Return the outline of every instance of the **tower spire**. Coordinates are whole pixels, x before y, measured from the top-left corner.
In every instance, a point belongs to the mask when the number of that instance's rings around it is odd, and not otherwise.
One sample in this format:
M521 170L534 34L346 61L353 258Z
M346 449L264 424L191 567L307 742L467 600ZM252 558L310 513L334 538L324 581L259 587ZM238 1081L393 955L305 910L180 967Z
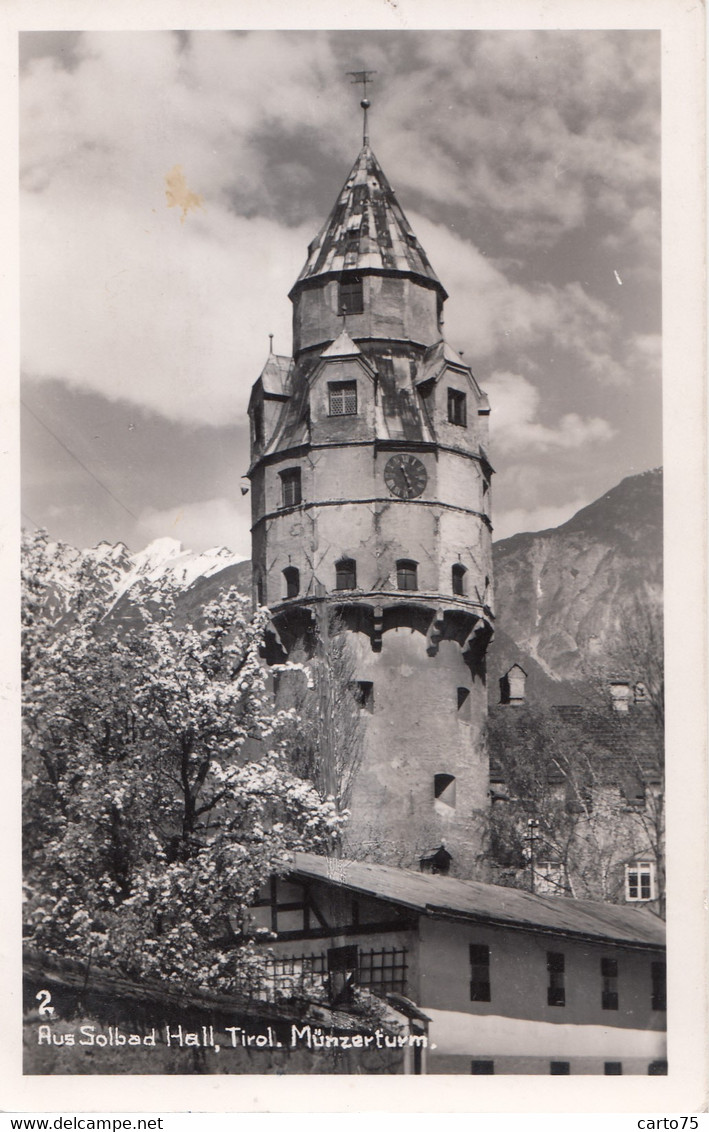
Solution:
M361 83L363 86L363 96L360 105L363 110L363 146L369 145L368 128L368 119L367 112L371 105L370 101L367 97L367 84L373 82L373 76L378 72L363 70L348 72L352 76L352 83L357 84Z

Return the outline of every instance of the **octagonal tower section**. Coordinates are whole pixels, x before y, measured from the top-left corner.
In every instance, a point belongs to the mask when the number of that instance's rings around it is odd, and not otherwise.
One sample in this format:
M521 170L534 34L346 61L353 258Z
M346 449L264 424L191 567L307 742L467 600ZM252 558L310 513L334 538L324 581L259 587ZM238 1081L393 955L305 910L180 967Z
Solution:
M413 868L434 866L460 876L480 876L489 798L489 776L485 737L487 705L485 654L493 623L490 487L492 470L487 457L488 404L470 369L442 338L442 311L446 295L368 146L363 148L290 296L294 307L294 357L269 356L250 401L254 599L272 611L271 661L313 658L319 630L334 612L345 629L360 712L357 729L360 750L346 798L351 814L343 845L347 855Z

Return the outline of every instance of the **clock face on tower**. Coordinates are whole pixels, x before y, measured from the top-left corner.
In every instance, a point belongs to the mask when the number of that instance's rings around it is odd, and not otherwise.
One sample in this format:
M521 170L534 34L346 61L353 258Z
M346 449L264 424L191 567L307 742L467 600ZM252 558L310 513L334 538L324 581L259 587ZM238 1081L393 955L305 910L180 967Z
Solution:
M389 458L384 469L384 479L387 486L394 495L402 499L410 499L415 498L422 494L427 484L427 471L421 460L411 454L399 453Z

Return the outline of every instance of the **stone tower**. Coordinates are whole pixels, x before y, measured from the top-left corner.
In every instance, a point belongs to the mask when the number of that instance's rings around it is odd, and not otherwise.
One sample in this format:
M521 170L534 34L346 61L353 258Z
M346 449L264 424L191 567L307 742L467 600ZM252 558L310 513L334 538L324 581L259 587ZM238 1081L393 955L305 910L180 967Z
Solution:
M486 453L489 406L468 365L444 340L442 311L447 296L366 140L328 219L309 247L306 262L290 293L293 309L293 358L270 354L250 400L254 595L272 612L274 660L312 655L314 624L322 624L323 611L338 611L353 654L364 726L361 757L351 794L346 853L415 869L423 861L459 876L474 875L481 850L489 790L485 732L487 704L485 654L492 629L490 467Z

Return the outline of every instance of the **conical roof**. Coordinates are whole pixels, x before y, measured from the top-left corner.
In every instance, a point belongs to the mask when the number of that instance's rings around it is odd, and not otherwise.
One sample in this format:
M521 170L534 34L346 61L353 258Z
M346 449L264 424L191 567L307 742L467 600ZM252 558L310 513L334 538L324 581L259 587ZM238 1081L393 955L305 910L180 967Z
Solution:
M307 260L293 289L317 276L345 271L392 271L415 275L433 282L445 298L446 294L396 198L370 146L364 145L323 228L309 246Z

